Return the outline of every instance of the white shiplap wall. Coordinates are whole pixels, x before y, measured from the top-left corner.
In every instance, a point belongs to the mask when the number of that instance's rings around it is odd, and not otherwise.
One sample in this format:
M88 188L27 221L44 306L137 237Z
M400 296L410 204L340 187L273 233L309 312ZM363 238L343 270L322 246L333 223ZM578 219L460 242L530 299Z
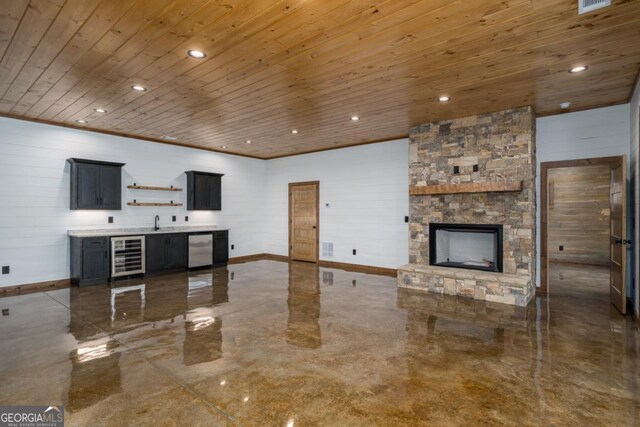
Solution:
M0 275L0 286L4 286L69 278L68 240L66 233L68 229L123 227L128 226L152 226L155 214L161 215L161 225L185 225L212 224L230 227L230 243L236 245L230 256L239 256L263 252L261 223L266 165L264 161L65 128L0 117L0 265L10 265L10 275ZM69 166L65 159L74 157L127 163L123 170L123 209L119 211L70 211L69 206ZM223 173L223 212L187 212L185 206L179 208L157 207L126 207L126 201L175 201L186 202L186 191L177 193L131 190L125 187L134 182L145 185L186 187L185 170L199 170ZM114 216L114 225L107 224L108 216ZM171 215L177 215L177 222L171 222ZM189 222L185 222L185 215L189 215Z
M404 216L408 215L408 139L394 141L271 160L267 162L267 176L265 220L265 252L281 255L288 255L288 183L320 180L320 251L324 242L334 243L334 253L332 257L320 256L322 260L391 268L396 268L408 262L408 225L404 221ZM357 255L352 255L352 249L357 249Z
M625 155L629 156L629 104L615 106L539 118L537 120L536 151L537 163L537 229L540 230L540 163L554 161ZM537 281L539 287L540 281L540 251L537 253ZM536 246L540 246L540 233L538 233Z
M633 237L633 246L634 250L633 262L635 282L634 309L636 317L640 317L640 259L639 255L640 251L640 222L639 218L640 206L640 161L639 157L640 143L640 76L635 86L635 91L632 96L629 109L630 117L630 166L632 177L634 180L635 197L634 209L633 213L636 223L635 235Z
M320 242L334 242L334 257L320 257L332 261L395 268L408 262L408 226L403 220L408 213L408 143L407 139L265 161L251 159L4 118L0 119L0 265L11 265L11 275L0 276L0 286L68 278L68 253L66 231L73 228L108 228L107 216L115 216L113 227L132 226L151 226L156 213L160 214L162 225L213 224L232 227L230 239L235 248L232 257L266 252L283 255L288 254L288 182L320 180ZM123 187L131 183L185 186L184 170L205 170L223 173L223 212L187 212L185 208L144 208L123 206L123 211L69 211L69 168L65 160L70 156L127 163L123 175ZM629 140L635 151L630 163L637 157L638 137L637 122L628 122L634 113L627 104L618 106L541 118L537 122L537 163L548 161L629 154ZM175 194L136 191L123 188L124 200L184 200L186 192ZM637 118L640 95L637 91L633 104ZM171 215L177 215L179 222L169 223ZM631 126L635 141L628 133ZM191 221L184 223L185 213Z

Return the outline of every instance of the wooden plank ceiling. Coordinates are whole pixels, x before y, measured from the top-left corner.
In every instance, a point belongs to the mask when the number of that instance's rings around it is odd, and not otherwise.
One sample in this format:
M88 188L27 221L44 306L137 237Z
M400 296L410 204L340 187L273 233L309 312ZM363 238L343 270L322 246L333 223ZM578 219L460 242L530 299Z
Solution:
M0 114L161 141L165 135L175 138L173 143L264 158L269 158L406 136L411 125L532 104L540 115L558 114L560 102L571 101L573 111L627 102L640 66L640 1L614 0L612 6L580 17L574 0L156 0L3 0L0 15ZM186 54L190 48L206 51L206 59L193 59ZM585 73L569 74L567 69L584 63L590 67ZM453 98L447 103L438 103L437 97L445 94ZM131 91L133 84L145 86L146 92Z

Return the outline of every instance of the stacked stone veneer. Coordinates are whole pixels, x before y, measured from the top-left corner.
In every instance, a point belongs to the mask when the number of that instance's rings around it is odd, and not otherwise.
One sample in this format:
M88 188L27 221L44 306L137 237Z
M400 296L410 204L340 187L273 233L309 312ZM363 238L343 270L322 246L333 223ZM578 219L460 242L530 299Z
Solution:
M468 193L410 197L410 217L409 264L398 270L398 286L521 306L526 306L535 294L535 117L532 109L527 107L421 125L410 131L410 151L409 160L410 186L424 186L442 184L523 181L523 190L519 192ZM503 273L490 273L472 270L429 266L429 225L433 223L484 224L503 224ZM458 166L460 172L454 175L454 166ZM478 172L473 171L473 165L478 165Z

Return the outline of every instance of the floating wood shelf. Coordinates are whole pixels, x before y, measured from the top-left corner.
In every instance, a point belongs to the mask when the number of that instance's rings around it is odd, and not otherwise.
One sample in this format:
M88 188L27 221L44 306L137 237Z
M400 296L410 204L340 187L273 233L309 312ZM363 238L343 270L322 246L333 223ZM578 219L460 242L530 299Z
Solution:
M181 203L156 203L148 202L150 203L140 202L128 202L127 205L130 206L153 206L157 207L161 206L174 207L179 207L184 205Z
M183 191L183 189L181 188L168 187L146 186L141 186L137 185L133 184L135 185L128 185L127 188L130 189L144 190L165 191L172 191L176 192L179 191Z
M444 195L449 194L472 193L503 192L517 192L522 191L523 185L523 181L505 181L501 182L466 183L454 184L446 184L422 186L410 186L410 195L414 196L427 195Z

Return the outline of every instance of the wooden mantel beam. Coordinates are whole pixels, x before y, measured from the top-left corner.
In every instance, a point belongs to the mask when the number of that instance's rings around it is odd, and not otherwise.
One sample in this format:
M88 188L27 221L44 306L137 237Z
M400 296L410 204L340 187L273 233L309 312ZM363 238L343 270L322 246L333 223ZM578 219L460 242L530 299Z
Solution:
M421 186L410 186L410 196L433 195L457 194L464 193L476 193L499 192L517 192L522 191L523 185L523 181L502 181L498 182L461 183L457 184L445 184Z

